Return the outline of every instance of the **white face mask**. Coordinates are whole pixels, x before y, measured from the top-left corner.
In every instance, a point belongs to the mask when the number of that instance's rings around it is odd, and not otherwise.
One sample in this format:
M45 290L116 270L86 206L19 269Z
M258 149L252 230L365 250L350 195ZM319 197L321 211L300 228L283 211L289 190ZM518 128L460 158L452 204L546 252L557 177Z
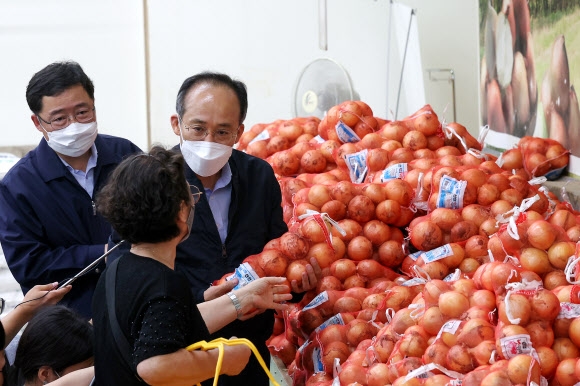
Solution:
M201 141L189 141L183 140L183 136L181 134L182 142L180 146L183 157L190 168L198 175L204 177L212 176L221 170L228 161L232 153L232 147L230 146L213 142Z
M48 132L42 128L47 133L48 137L47 144L56 152L71 157L79 157L88 151L93 144L97 136L98 130L96 121L93 122L85 123L72 122L69 126L59 130Z

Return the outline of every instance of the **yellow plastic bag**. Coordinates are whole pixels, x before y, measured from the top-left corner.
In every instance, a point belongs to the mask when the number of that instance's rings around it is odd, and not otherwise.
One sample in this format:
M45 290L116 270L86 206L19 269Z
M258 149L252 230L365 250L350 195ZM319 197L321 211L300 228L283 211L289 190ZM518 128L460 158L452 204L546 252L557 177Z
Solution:
M224 350L224 345L232 346L235 345L247 345L253 352L274 386L280 386L273 377L263 359L252 342L244 338L230 339L218 338L209 342L203 341L198 342L186 347L186 350L191 351L199 349L206 351L215 348L219 349L218 361L216 367L213 386L217 386L218 380L221 370L223 359Z

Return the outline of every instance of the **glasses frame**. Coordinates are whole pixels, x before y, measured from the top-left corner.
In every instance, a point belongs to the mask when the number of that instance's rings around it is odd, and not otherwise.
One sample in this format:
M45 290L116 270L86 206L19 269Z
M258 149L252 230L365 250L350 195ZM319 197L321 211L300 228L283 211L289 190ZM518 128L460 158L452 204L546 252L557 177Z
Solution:
M200 127L204 130L204 132L203 136L199 138L193 139L193 141L203 141L208 135L211 130L213 136L215 140L215 131L204 127ZM219 143L225 142L229 142L232 138L233 139L237 138L239 130L241 123L234 131L230 133L230 135L228 139L224 139L220 141L215 141ZM191 131L193 126L185 126L181 117L179 115L178 118L179 124L183 126L183 129L189 131L187 132Z
M192 206L195 206L199 201L203 192L201 192L197 186L192 184L187 184L189 185L190 193L192 197Z
M2 314L5 308L6 301L5 300L5 299L0 297L0 314Z
M69 113L67 116L67 125L59 128L54 128L52 123L57 119L53 119L52 121L47 121L42 118L39 114L36 114L37 118L44 123L50 125L51 129L54 130L61 130L69 126L71 121L71 117L73 117L75 122L81 123L85 123L90 122L93 118L94 120L94 112L96 111L96 107L94 105L93 108L88 110L92 112L93 112L91 118L86 120L87 121L80 121L76 118L76 114L70 115Z

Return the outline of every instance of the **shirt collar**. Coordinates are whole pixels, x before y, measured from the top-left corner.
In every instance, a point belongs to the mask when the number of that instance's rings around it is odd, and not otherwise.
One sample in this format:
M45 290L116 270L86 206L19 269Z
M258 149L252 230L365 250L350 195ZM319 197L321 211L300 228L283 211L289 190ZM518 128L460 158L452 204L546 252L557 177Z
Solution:
M92 168L96 167L98 155L98 152L95 144L93 143L91 147L91 155L87 163L87 167L86 168L85 173L88 173ZM59 157L59 158L69 171L74 171L74 168L68 164L65 160Z
M210 193L221 188L223 188L229 185L232 179L232 173L231 168L228 161L221 170L221 174L218 180L217 180L213 190L205 188L205 191Z

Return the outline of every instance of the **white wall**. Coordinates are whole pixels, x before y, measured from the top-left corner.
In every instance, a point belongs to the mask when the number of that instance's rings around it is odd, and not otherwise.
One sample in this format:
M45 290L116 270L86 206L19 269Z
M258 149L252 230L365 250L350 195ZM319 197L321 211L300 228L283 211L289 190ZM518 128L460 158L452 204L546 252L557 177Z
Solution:
M126 1L106 0L92 1L54 0L50 1L34 0L0 0L0 112L0 146L36 145L42 137L30 120L31 113L26 103L25 94L26 87L33 74L52 62L60 60L76 60L95 83L95 100L100 132L127 137L140 146L146 146L145 68L144 64L143 13L141 1Z
M185 78L201 70L224 71L248 84L249 108L246 125L291 118L292 89L302 68L317 57L331 57L346 68L361 99L369 104L378 116L388 117L386 102L389 0L328 0L328 52L318 49L318 2L314 0L249 0L242 2L234 0L171 0L147 0L148 22L151 139L169 146L178 142L170 129L169 116L173 113L177 90ZM142 0L103 0L96 2L65 0L42 1L38 0L0 0L0 50L4 59L0 65L0 113L4 120L0 128L0 146L28 145L37 143L41 137L29 120L30 113L24 98L26 85L33 74L52 61L64 59L76 59L95 83L100 131L127 137L143 148L147 146L147 117L144 18ZM417 9L423 68L452 68L456 71L457 119L475 133L478 129L478 29L477 2L473 0L400 0ZM427 100L439 115L451 100L451 88L446 84L430 82L424 72ZM397 84L390 84L389 105L394 97ZM452 120L451 107L446 120Z

